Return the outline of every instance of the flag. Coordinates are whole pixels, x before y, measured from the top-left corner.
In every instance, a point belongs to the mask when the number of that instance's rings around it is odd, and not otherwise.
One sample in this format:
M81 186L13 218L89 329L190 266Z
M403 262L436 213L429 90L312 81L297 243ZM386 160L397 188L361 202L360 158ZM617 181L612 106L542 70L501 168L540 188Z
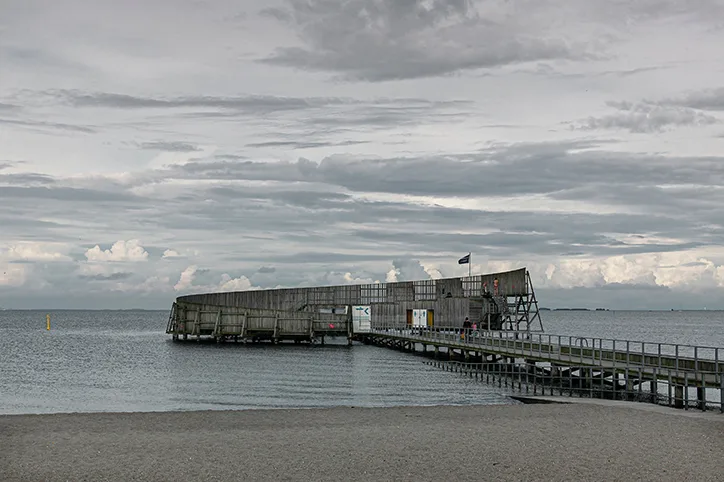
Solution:
M470 254L468 254L458 260L458 264L466 264L470 263Z

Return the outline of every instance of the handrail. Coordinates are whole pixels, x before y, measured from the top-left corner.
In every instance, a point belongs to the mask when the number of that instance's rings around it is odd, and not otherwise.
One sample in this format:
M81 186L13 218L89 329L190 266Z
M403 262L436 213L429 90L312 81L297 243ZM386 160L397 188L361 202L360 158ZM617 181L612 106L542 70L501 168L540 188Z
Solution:
M510 330L488 330L478 329L477 331L481 333L488 333L504 339L503 335L532 336L567 339L568 338L592 340L593 339L611 342L636 344L676 346L689 348L708 349L714 350L717 349L724 350L724 347L720 347L701 345L679 344L660 342L642 341L631 339L621 339L586 336L582 336L562 335L551 333L534 332ZM457 331L464 330L459 326L442 326L414 327L399 325L374 325L371 329L391 329L406 330L413 329L417 330L444 331Z
M494 330L477 330L467 329L466 333L476 333L477 337L467 337L463 340L457 340L463 343L479 342L483 340L492 340L492 345L501 346L501 342L506 341L536 343L540 345L547 345L549 350L556 346L590 351L594 354L608 351L627 354L627 362L631 356L644 355L648 357L683 359L693 359L699 362L713 362L718 363L724 360L724 348L719 347L681 344L648 342L598 337L578 337L534 332ZM447 338L451 335L459 335L464 329L458 326L413 327L396 324L377 324L371 327L371 332L385 332L391 330L413 333L443 335L438 338Z

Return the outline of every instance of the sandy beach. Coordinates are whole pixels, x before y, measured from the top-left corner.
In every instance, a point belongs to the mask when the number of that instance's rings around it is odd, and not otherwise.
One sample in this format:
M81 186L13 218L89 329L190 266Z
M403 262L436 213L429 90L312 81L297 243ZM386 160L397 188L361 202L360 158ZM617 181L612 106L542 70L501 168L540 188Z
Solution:
M637 480L708 481L721 480L724 469L724 415L699 416L669 409L637 409L644 404L610 405L577 403L492 406L373 408L336 408L332 409L28 415L0 416L0 481L113 480L289 480L322 481L392 480L589 481Z

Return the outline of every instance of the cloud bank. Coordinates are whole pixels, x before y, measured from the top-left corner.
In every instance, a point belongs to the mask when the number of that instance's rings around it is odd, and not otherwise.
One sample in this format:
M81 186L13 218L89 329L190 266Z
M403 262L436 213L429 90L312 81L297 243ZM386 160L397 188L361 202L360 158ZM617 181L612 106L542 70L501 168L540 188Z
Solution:
M290 0L198 3L190 0L131 3L33 0L4 6L0 26L0 55L4 67L0 85L0 306L12 308L168 308L177 295L202 291L254 289L435 278L468 274L456 259L472 251L474 273L528 267L543 305L630 308L724 308L724 242L723 71L720 64L722 1L540 1L390 0L366 1Z

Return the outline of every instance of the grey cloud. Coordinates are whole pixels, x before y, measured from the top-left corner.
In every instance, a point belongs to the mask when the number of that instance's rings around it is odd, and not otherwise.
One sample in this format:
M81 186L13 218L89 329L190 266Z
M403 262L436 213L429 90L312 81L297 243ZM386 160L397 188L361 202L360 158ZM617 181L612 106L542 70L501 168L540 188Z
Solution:
M292 21L292 16L290 12L282 8L274 7L268 7L270 8L265 8L259 11L259 13L261 16L273 18L285 22Z
M597 72L590 72L590 64L585 71L577 72L564 72L547 62L539 62L531 68L527 67L518 69L517 72L548 77L555 77L565 79L587 79L599 77L625 77L634 76L639 74L664 70L670 67L669 65L660 65L643 67L631 69L608 70Z
M724 111L724 87L713 89L711 89L699 92L694 92L682 97L669 99L665 101L667 104L709 111Z
M679 106L663 105L647 102L632 103L628 102L607 102L608 106L614 108L618 112L600 117L590 117L573 125L572 127L586 130L603 129L623 129L635 133L642 133L661 132L675 127L702 126L718 123L719 119L688 107Z
M698 184L724 184L724 166L720 158L679 158L596 151L597 144L577 142L510 145L499 145L479 151L443 156L374 159L333 156L318 163L309 160L269 163L239 160L197 162L141 173L124 184L89 179L87 187L78 187L78 180L55 179L52 189L8 190L0 187L0 196L34 200L14 203L12 212L0 202L0 225L7 219L62 219L59 226L26 226L20 239L47 239L49 227L54 241L80 242L67 234L83 231L82 243L91 246L139 236L156 259L161 254L154 246L204 249L202 256L183 262L197 265L247 266L250 279L274 286L284 279L294 284L304 277L297 271L287 271L302 262L308 269L354 271L354 267L383 266L396 259L444 259L452 252L474 251L490 259L527 259L532 256L589 256L663 252L724 243L724 217L721 213L722 194L694 186ZM611 214L485 210L484 204L475 210L412 204L407 201L369 201L355 194L372 191L433 196L518 196L536 193L541 199L582 200L592 204L603 203L618 205L640 214ZM251 277L259 264L284 265L284 269ZM185 246L177 245L163 233L184 232ZM174 182L179 180L215 181L178 188ZM493 232L460 234L460 225ZM218 272L205 274L209 283L218 283ZM670 244L655 242L655 238L675 238ZM129 193L145 186L143 198Z
M127 272L114 272L116 273L107 274L81 275L77 276L82 279L96 281L117 281L127 279L133 276L133 273Z
M331 142L321 142L319 141L315 142L293 141L269 141L265 142L250 143L245 146L250 147L286 147L294 149L302 149L326 147L337 147L355 145L367 143L367 141L353 141Z
M614 153L580 153L571 150L595 147L596 143L580 142L573 143L522 145L489 149L471 153L434 156L383 158L332 156L322 159L320 164L301 157L297 162L282 162L270 163L250 161L236 162L193 162L171 168L167 175L185 178L218 179L236 179L323 183L342 187L357 192L379 192L424 195L468 195L531 194L553 192L576 185L574 181L584 179L587 184L595 176L604 180L616 175L616 180L641 176L653 170L667 182L671 179L670 165L662 165L653 157L648 159L653 166L647 165L647 158ZM704 172L692 168L687 178L703 176ZM496 179L495 183L486 184L484 191L481 186L482 179ZM527 172L526 176L510 176L511 172ZM622 170L611 171L614 164Z
M442 157L417 157L374 159L334 156L324 158L319 164L303 158L295 162L264 163L251 161L231 162L194 162L172 168L162 175L187 179L242 180L315 183L333 186L354 192L377 192L431 196L504 196L542 194L555 199L597 200L617 204L631 203L658 211L673 203L685 210L713 205L719 199L719 194L695 187L686 189L685 185L724 185L724 164L720 158L682 158L638 155L590 150L596 143L577 142L504 146L466 154L452 154ZM495 183L480 185L484 179L496 179ZM527 173L516 177L514 172Z
M18 64L36 68L41 64L44 68L70 70L83 73L90 73L91 71L85 63L73 61L53 50L27 47L18 47L10 45L11 46L3 46L4 55L11 61Z
M249 160L250 158L246 156L233 154L218 154L214 156L214 158L219 159L226 161L238 161Z
M38 173L14 173L10 174L0 174L0 184L3 183L18 185L39 184L53 184L57 181L51 176ZM7 163L6 167L11 167L11 165ZM0 170L4 167L0 164Z
M304 263L327 264L338 264L365 261L389 261L390 255L382 252L375 254L351 254L335 252L330 252L327 248L323 251L303 251L290 254L268 255L267 260L279 263Z
M63 201L95 202L114 201L138 201L141 199L136 196L131 194L119 192L111 192L82 188L58 187L27 187L7 186L0 189L0 198L11 199L19 199L23 198L30 199L45 199Z
M379 81L444 75L463 70L485 68L541 59L585 58L590 56L579 47L563 40L521 28L513 22L505 24L505 15L498 16L497 20L488 18L489 14L480 14L474 4L466 0L434 0L430 2L389 0L371 3L361 0L338 2L323 0L300 1L288 0L289 9L266 9L265 13L295 27L308 48L289 47L278 49L272 56L259 60L265 63L314 70L339 72L352 79Z
M18 110L21 108L19 106L12 104L4 103L0 102L0 111L13 111Z
M224 97L220 96L196 96L161 98L157 97L144 97L122 94L98 92L86 93L78 91L61 90L48 92L49 94L60 98L77 107L99 107L129 109L154 108L194 108L246 110L252 112L268 112L307 109L331 105L337 105L353 103L353 99L333 98L312 98L261 96Z
M610 256L641 253L677 251L700 246L700 243L681 243L668 245L656 244L627 244L604 235L590 233L576 232L572 233L559 227L557 233L512 233L504 231L488 234L430 233L417 233L414 237L405 232L392 233L387 231L366 230L353 233L353 236L369 240L384 246L392 246L431 253L445 251L464 252L475 246L476 253L497 258L526 256L532 253L539 255L571 255L570 248L575 247L581 254Z
M144 149L165 151L174 152L196 152L201 150L198 147L192 144L176 141L177 142L155 141L153 142L149 142L139 143L140 147Z
M617 254L670 251L723 242L724 232L709 225L724 222L720 208L724 193L695 186L724 182L724 166L719 158L677 158L584 150L593 146L585 143L506 145L475 153L432 158L369 159L327 158L319 164L305 159L292 163L232 162L195 162L163 171L163 178L272 181L284 187L267 188L226 186L200 191L187 199L195 205L184 213L167 213L158 222L167 229L193 224L200 230L234 230L237 220L243 220L245 237L254 231L278 233L278 238L301 243L327 243L329 239L387 250L388 256L413 248L432 253L454 246L456 250L471 245L488 246L488 252L500 259L507 254ZM620 205L640 214L598 214L514 212L489 212L484 209L468 210L394 202L364 201L348 193L370 191L437 196L514 196L534 194L553 199ZM499 234L467 238L453 234L448 238L434 230L456 232L460 224L472 224L483 227L499 227ZM641 244L590 233L639 233ZM682 230L687 233L681 241L670 244L651 242L644 237L682 238ZM335 228L338 223L357 223L368 227L360 231ZM480 180L497 179L481 189ZM414 238L399 231L423 233ZM525 176L511 176L516 172L526 172ZM216 215L223 205L224 216ZM201 203L204 198L214 202Z
M37 228L43 233L47 233L47 230L51 228L60 228L64 226L63 224L47 221L15 217L10 215L4 215L2 209L0 209L0 225L6 228L16 228L23 231L25 234L32 233L32 228Z
M260 273L264 274L268 274L276 272L276 268L272 267L262 266L263 267L259 268L257 272Z
M254 250L245 254L236 253L226 259L233 260L280 262L329 262L382 261L396 255L422 253L429 258L435 258L440 251L463 251L474 245L479 252L503 260L506 256L555 255L577 253L581 255L611 255L667 251L689 248L706 243L705 239L668 245L647 243L643 236L640 244L620 241L611 237L592 233L601 232L621 233L644 232L653 236L671 236L681 229L688 229L690 239L701 237L695 222L673 221L663 216L602 215L588 214L549 213L472 211L388 203L345 202L336 204L333 199L312 209L300 209L298 204L276 205L276 194L270 192L262 210L246 201L237 205L224 200L225 213L232 212L235 219L243 220L243 238L250 241L254 232L273 232L275 239L300 245L315 245L321 250L316 253L268 254ZM160 222L160 226L195 224L200 231L234 229L226 217L215 215L218 210L212 206L194 209L190 216L167 213ZM497 226L501 232L485 235L457 235L460 224L471 224L478 226ZM364 250L373 249L380 254L337 254L338 246L355 247ZM339 223L365 225L364 231L339 227ZM180 216L189 220L179 222Z
M624 206L636 206L645 207L646 211L682 217L694 211L699 215L710 215L716 219L720 217L719 213L720 207L724 200L724 192L701 187L665 188L653 185L637 185L630 182L618 186L614 189L609 189L610 185L603 183L597 183L579 187L573 187L549 194L552 199L584 200ZM670 179L667 183L674 181Z
M358 138L366 131L375 132L420 125L449 124L469 119L472 112L472 102L462 101L451 102L441 101L429 101L421 102L416 99L372 99L365 102L359 101L336 105L330 105L306 110L304 117L293 111L260 112L263 116L247 111L234 110L193 112L178 115L195 119L225 119L234 120L242 116L247 124L259 127L261 135L267 136L271 126L275 136L274 142L295 142L302 146L318 143L322 145L312 147L324 147L335 142L338 147L364 142ZM278 117L275 119L281 121L281 125L270 124L272 114ZM267 143L252 143L247 147L268 147ZM342 141L330 141L331 136L348 139Z
M0 118L0 124L4 124L35 129L51 129L76 132L87 134L92 134L98 131L94 128L64 123L43 121L34 121L14 119L6 119Z
M200 197L206 197L208 194L215 198L221 198L244 199L248 200L257 199L269 200L275 203L308 208L339 207L340 203L350 199L350 195L342 193L325 191L313 191L281 189L275 189L248 187L241 189L236 189L229 187L216 187L203 192Z
M383 98L357 99L346 97L292 97L258 96L226 97L216 96L177 97L171 98L142 97L101 92L91 93L62 90L47 93L53 98L59 98L77 107L99 107L129 109L152 108L156 109L185 110L185 112L172 112L167 115L175 117L181 116L197 119L234 119L242 117L268 131L271 116L283 119L284 125L294 127L295 132L285 133L286 129L273 126L278 135L272 142L292 141L304 146L307 142L311 148L320 143L341 147L353 143L364 142L357 139L347 139L343 141L329 141L330 134L344 132L345 127L358 136L361 127L384 128L391 126L411 125L435 122L450 122L468 117L474 102L463 100L446 100L438 101L416 98ZM272 147L276 144L252 143L251 147ZM305 113L303 117L298 116L299 111ZM280 135L289 139L279 139ZM152 146L157 143L147 143Z
M681 266L690 267L702 266L706 266L706 263L700 262L689 262L691 263L686 263L681 265Z

